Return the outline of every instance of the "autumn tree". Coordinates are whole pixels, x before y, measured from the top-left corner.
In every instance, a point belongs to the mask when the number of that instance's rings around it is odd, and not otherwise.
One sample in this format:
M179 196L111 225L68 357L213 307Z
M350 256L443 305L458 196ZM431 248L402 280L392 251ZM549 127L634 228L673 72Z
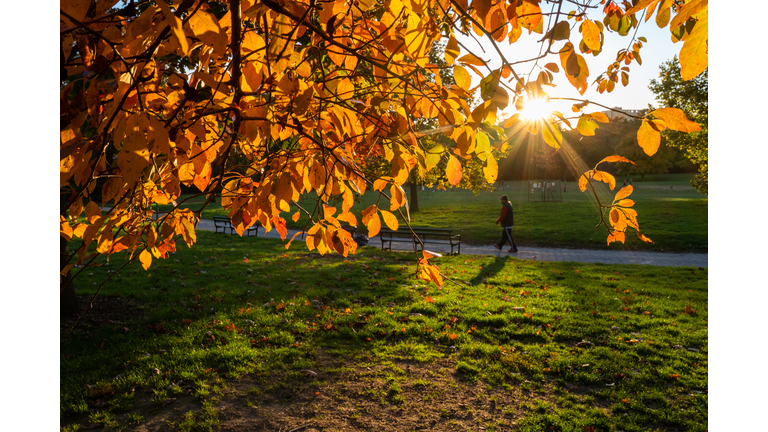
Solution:
M683 150L687 158L699 167L699 172L691 184L697 191L703 194L708 194L708 71L704 70L701 74L690 80L684 80L681 75L681 68L677 57L660 65L659 79L651 81L649 88L653 91L657 101L665 106L681 109L688 118L692 119L700 125L701 130L690 133L683 133L673 130L663 131L668 145Z
M192 246L196 241L195 225L205 205L219 196L238 234L257 222L286 236L284 216L302 193L312 192L315 203L297 207L312 220L305 239L308 250L354 254L356 245L339 222L359 223L350 211L355 193L376 192L381 199L363 211L362 222L374 236L383 224L397 229L396 211L407 221L403 186L413 169L427 168L427 149L412 119L435 119L451 142L436 155L451 185L459 185L468 159L479 159L485 177L495 178L497 167L480 142L483 135L494 134L502 140L523 127L556 148L562 140L560 128L572 124L562 113L494 126L498 111L548 96L543 89L562 78L583 93L590 79L589 58L600 54L607 37L627 37L629 48L617 52L615 61L595 80L600 92L613 91L627 77L629 65L639 61L644 40L634 39L635 28L652 17L682 43L680 58L682 78L691 80L707 66L707 1L648 0L597 5L563 1L515 0L385 0L138 0L130 11L112 9L117 0L62 0L60 13L61 75L60 191L64 201L59 230L66 242L79 241L72 251L62 255L62 284L76 277L100 255L124 254L129 260L138 257L145 269L175 250L177 238ZM645 115L638 133L639 144L649 155L655 152L663 128L689 132L699 128L675 108L662 108ZM640 229L625 197L632 191L622 190L613 204L600 204L610 239L622 240L627 227ZM428 61L431 46L442 39L446 44L444 59L457 84L430 82L424 74L442 69ZM541 42L541 55L531 59L505 57L498 45L515 43L524 36ZM389 178L367 179L360 165L374 153L381 154L390 166ZM575 101L574 111L580 133L593 134L595 116L584 101ZM180 185L196 188L207 200L197 211L180 207ZM426 253L418 258L417 275L442 286L442 277ZM595 166L582 177L583 190L609 178ZM486 52L470 52L462 42L466 36L483 39ZM172 211L153 219L152 204L175 204ZM482 101L472 108L466 101L476 89ZM341 208L327 204L334 195L342 198ZM490 56L499 58L501 67L491 68ZM482 79L473 88L470 72ZM608 156L608 164L624 160Z
M630 136L622 139L615 147L615 153L623 156L633 161L635 164L619 164L616 169L617 175L628 176L639 175L642 181L646 174L656 174L667 173L675 164L676 151L667 146L666 142L662 141L656 154L649 156L637 145L636 137Z

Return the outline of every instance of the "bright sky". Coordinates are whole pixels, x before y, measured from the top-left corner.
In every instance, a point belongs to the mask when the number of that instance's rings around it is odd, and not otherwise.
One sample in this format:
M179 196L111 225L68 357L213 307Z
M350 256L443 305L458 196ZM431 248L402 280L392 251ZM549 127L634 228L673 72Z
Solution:
M641 18L636 37L644 36L648 40L639 51L643 62L641 67L634 62L630 65L629 86L624 87L619 83L612 93L605 92L600 95L592 83L615 59L616 53L621 49L631 48L632 32L624 38L613 32L606 32L605 43L602 53L596 57L579 53L584 56L589 68L588 90L582 95L568 82L561 67L559 57L555 55L539 60L538 67L534 67L532 62L517 65L514 70L519 74L527 74L534 69L533 80L545 63L554 62L560 67L560 73L554 74L557 87L545 87L545 91L552 97L562 97L586 99L611 107L621 107L627 109L644 109L650 103L656 105L654 94L647 88L650 80L657 78L659 73L659 65L679 53L682 43L672 44L668 28L659 29L655 22L655 15L646 23ZM527 30L523 30L523 34L515 44L504 42L498 44L508 61L512 61L531 58L538 56L541 44L537 43L543 35L534 33L528 35ZM486 38L471 38L460 36L458 38L461 43L485 60L491 59L490 68L496 69L502 66L497 54ZM568 117L572 113L570 108L574 102L552 101L553 109L560 111ZM582 38L577 26L572 25L571 38L572 43L577 46ZM557 52L567 41L557 41L553 46L552 51ZM511 104L504 113L510 115L516 112ZM470 72L473 77L473 85L479 84L479 78ZM603 19L602 11L594 18ZM482 50L475 40L483 42ZM594 107L591 111L604 110L599 107Z

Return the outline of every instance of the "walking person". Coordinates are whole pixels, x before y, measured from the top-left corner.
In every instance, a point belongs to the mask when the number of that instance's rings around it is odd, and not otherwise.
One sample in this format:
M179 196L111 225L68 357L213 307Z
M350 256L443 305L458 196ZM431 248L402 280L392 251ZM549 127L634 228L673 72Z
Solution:
M507 252L512 253L519 252L511 235L511 231L514 224L513 209L508 199L507 195L502 195L500 199L502 206L500 217L496 221L497 225L501 223L503 229L500 243L494 245L495 248L501 250L505 243L508 241L511 247Z

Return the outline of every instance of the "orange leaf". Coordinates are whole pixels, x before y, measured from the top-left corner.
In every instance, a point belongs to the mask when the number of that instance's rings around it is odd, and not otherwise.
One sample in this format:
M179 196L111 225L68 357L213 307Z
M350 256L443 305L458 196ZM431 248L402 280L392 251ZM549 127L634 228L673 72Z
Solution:
M586 191L588 183L588 179L587 179L586 175L582 175L579 179L579 188L582 192Z
M708 66L708 14L704 13L695 24L691 32L685 40L682 48L680 52L679 61L681 68L681 76L683 80L689 80L694 78L704 71Z
M651 156L656 153L660 145L661 136L658 127L654 128L649 120L644 119L641 126L638 131L637 135L638 143L647 155Z
M597 24L593 21L589 20L585 20L582 24L581 29L584 43L590 50L595 51L600 51L601 47L601 41L600 39L601 33L600 29Z
M85 208L85 217L88 222L92 225L101 215L101 211L98 205L95 201L90 201Z
M385 223L389 229L393 230L397 230L399 226L398 220L397 219L395 215L388 211L384 210L380 210L380 211Z
M438 253L425 250L422 251L423 258L428 260L429 259L436 257L441 257L442 255Z
M615 180L614 176L608 173L603 171L595 170L592 178L596 180L601 181L608 183L612 191L615 187Z
M140 254L139 259L141 263L144 270L148 270L151 264L152 260L152 254L146 249L144 249Z
M324 216L325 220L332 216L337 211L336 207L323 204Z
M609 123L609 119L605 113L597 111L599 112L594 112L589 114L593 119L598 121L602 123Z
M614 199L614 201L622 200L624 198L630 195L633 191L633 187L632 185L628 185L624 187L619 191L618 191Z
M485 66L486 62L481 59L475 55L471 53L469 53L459 58L458 61L464 63L471 65L480 66Z
M452 35L451 35L445 48L444 52L445 56L445 60L448 65L452 65L456 58L459 56L460 52L457 39Z
M180 47L185 57L189 54L189 47L182 25L182 21L172 13L168 5L162 0L157 0L157 4L162 11L174 35L177 39Z
M640 240L649 244L653 244L654 242L649 238L645 236L638 231L637 234L637 235Z
M449 155L449 160L447 164L446 170L446 174L448 178L450 184L454 186L458 185L462 177L462 168L460 163L453 155Z
M685 114L682 110L675 108L660 108L649 113L664 121L665 126L673 130L675 130L688 133L700 130L700 126L698 123L688 120Z
M626 162L634 164L636 164L630 160L620 156L616 155L612 155L605 158L600 161L596 166L604 162Z
M624 207L630 207L634 205L636 203L632 200L627 199L623 199L616 203L616 205Z
M368 225L369 220L376 214L377 208L377 204L376 206L375 204L368 207L362 211L362 222L364 225Z
M615 231L608 236L607 240L607 244L610 245L611 242L617 241L623 243L625 242L625 233L620 231Z
M368 229L368 237L371 238L377 235L381 228L381 222L380 218L378 214L374 214L368 221L366 225Z

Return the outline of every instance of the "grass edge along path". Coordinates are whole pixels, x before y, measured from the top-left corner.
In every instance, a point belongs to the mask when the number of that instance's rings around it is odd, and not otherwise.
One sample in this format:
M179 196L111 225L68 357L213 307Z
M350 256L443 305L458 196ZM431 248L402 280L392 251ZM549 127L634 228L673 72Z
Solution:
M634 182L635 192L629 197L637 203L633 206L637 213L642 233L654 240L655 244L645 244L637 238L633 229L628 229L626 243L606 244L607 231L602 227L594 229L599 220L597 210L590 194L579 192L576 182L566 182L568 192L562 194L563 202L528 202L527 182L509 181L492 192L480 192L477 196L467 190L420 192L420 212L411 215L411 225L438 228L452 228L455 234L461 234L465 244L490 245L497 242L501 232L494 223L499 213L498 197L504 194L508 195L515 212L515 241L522 247L548 247L605 250L628 250L666 252L708 252L708 198L699 194L687 184L688 177L677 175L654 176L656 181ZM362 210L377 201L377 194L368 191L352 209L360 224ZM290 211L284 217L289 228L303 229L308 219L302 213L295 223L290 216L297 208L293 204ZM214 201L203 212L203 217L209 219L215 216L228 216L227 211ZM609 203L622 184L612 192L604 185L597 185L604 204ZM313 198L308 193L302 206L313 208ZM202 203L206 197L200 197L187 203L191 209L196 210L194 203ZM379 203L386 210L388 205L385 200ZM159 210L167 210L171 206L159 206ZM364 233L366 228L359 224L358 229Z
M142 317L121 322L86 319L75 331L61 335L61 430L77 430L97 423L114 430L141 430L168 425L173 430L214 430L225 427L287 430L311 422L305 430L412 430L428 426L435 430L570 430L707 430L707 273L706 269L537 262L487 256L443 257L437 263L446 274L469 285L438 290L413 278L412 255L368 250L348 259L283 249L277 240L218 236L202 231L193 250L180 245L178 253L145 271L136 262L103 289L103 295L137 309ZM81 294L120 263L115 256L112 262L92 269L77 285Z

